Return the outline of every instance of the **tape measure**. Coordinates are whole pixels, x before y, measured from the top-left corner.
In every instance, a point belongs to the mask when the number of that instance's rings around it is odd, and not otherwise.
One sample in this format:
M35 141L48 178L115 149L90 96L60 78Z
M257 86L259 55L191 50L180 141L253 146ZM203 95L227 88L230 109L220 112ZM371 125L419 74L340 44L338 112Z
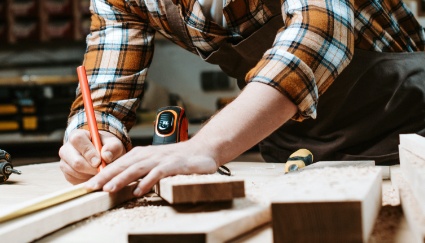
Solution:
M183 108L178 106L169 106L158 109L155 122L155 127L152 145L170 144L188 140L188 121L185 112ZM232 171L223 165L218 168L217 172L220 174L230 176Z
M188 140L188 121L186 116L185 111L182 107L176 106L169 106L158 109L155 122L155 126L153 140L152 144L155 145L167 144L176 143L182 141Z

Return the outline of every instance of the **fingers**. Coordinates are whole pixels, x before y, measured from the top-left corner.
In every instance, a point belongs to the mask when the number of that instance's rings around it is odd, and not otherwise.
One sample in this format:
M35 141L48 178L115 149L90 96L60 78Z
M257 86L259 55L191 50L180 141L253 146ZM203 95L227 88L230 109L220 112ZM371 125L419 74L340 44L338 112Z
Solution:
M138 183L138 184L133 193L136 197L139 197L151 191L151 187L152 189L157 182L161 179L167 177L169 173L170 172L165 169L167 168L156 168L152 170Z
M108 164L112 163L114 161L120 157L124 154L125 154L126 150L122 142L117 137L112 134L108 132L100 131L101 136L102 140L102 144L104 144L102 148L101 155L102 159Z
M67 143L60 148L59 154L61 158L60 163L60 167L65 176L66 179L73 184L77 184L87 180L95 174L96 174L96 168L92 167L71 144Z
M60 167L67 181L68 181L74 185L79 184L83 182L88 180L93 175L89 175L83 176L83 174L80 174L74 171L73 171L72 167L71 167L62 160L60 162Z
M217 167L215 162L212 158L205 156L194 156L190 158L185 158L185 157L178 159L174 158L167 161L163 161L159 165L155 167L138 183L137 187L134 191L134 195L138 197L143 195L149 192L154 185L158 183L160 179L178 174L209 174L213 173L217 171Z
M141 147L136 147L128 153L121 157L113 163L104 168L103 170L90 180L86 183L86 187L93 189L98 189L103 188L104 191L115 192L121 189L132 182L137 180L144 175L155 166L155 163L138 163L140 160L140 158L144 153L139 151L144 149Z
M92 167L97 168L101 162L100 155L92 143L90 139L90 136L89 131L81 129L76 129L78 130L74 130L69 138L69 143L81 154L84 159L90 163Z
M98 152L90 140L90 135L88 131L81 129L74 130L70 135L69 141L62 146L59 151L59 155L61 159L60 166L67 180L74 184L86 181L97 173L97 168L101 162L99 153ZM115 158L120 156L125 150L123 145L117 145L120 141L113 135L107 132L104 132L100 135L105 136L105 147L111 151L110 154L117 152L120 154L112 155L106 154L109 164Z
M95 176L88 181L85 186L89 189L97 190L102 189L108 192L114 192L118 191L132 182L140 180L133 193L138 197L149 192L154 185L162 178L178 174L191 174L196 173L201 174L214 173L217 169L217 163L212 157L203 155L197 155L191 150L192 146L179 145L175 144L171 145L152 146L142 147L136 147L116 160L112 163L103 169Z

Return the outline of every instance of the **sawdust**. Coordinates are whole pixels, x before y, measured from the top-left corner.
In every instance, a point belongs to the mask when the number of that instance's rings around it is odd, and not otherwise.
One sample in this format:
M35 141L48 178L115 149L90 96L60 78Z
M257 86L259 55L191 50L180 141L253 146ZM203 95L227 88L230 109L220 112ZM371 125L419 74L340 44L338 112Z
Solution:
M412 219L422 230L425 234L425 214L420 206L418 201L414 195L413 192L408 184L404 179L400 178L397 182L400 189L400 195L404 208L408 207L410 212L405 212L405 214L409 214L409 215Z
M382 207L380 211L373 230L371 236L372 242L394 242L395 237L397 232L399 231L400 225L403 215L402 209L400 205L398 206L391 206L387 205Z
M195 182L198 184L206 183L223 182L231 182L241 180L236 178L232 176L226 176L218 174L203 174L201 175L197 174L193 174L191 175L178 175L165 178L164 177L161 181L162 183L166 183L170 182L174 184L175 185L179 185L190 184Z
M398 191L398 189L394 187L390 181L383 181L382 188L382 205L385 206L389 205L393 206L397 206L400 205L400 197Z
M167 205L155 194L151 193L143 197L131 200L118 206L111 210L96 214L82 221L74 227L80 227L81 225L88 224L94 222L103 226L112 228L120 225L124 222L128 222L132 225L136 226L142 224L146 224L155 223L164 219L168 218L168 214L166 210L163 210L163 205Z
M352 166L338 168L330 167L312 169L286 174L281 173L280 175L265 180L261 180L250 181L246 178L246 196L252 200L259 203L268 203L275 198L277 194L291 194L291 198L297 196L305 198L310 197L326 200L327 196L341 198L357 200L360 195L364 190L359 185L365 184L367 180L373 180L380 171L379 169L371 166L362 167Z

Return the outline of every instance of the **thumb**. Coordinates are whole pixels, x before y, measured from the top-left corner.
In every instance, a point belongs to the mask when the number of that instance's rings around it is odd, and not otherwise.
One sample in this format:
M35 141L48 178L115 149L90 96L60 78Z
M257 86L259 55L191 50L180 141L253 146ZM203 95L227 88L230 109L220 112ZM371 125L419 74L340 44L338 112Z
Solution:
M103 146L101 152L101 156L103 161L107 164L111 163L123 155L126 151L124 146L122 142L114 135L110 133L106 134L108 135L102 136L102 140Z

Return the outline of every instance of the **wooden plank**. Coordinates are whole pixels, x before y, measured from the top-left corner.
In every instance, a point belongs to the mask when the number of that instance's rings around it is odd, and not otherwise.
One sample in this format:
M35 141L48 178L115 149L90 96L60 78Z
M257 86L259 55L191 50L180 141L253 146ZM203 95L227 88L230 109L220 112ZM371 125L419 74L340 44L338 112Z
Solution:
M235 178L231 176L227 176L216 174L210 175L179 175L161 179L154 191L170 204L191 203L222 201L226 201L245 196L244 181L239 178Z
M400 144L399 148L400 160L400 165L401 173L403 177L408 183L411 190L413 194L419 202L425 202L425 142L425 138L415 134L411 134L407 135L400 135ZM425 203L421 203L420 206L423 213L425 213Z
M73 187L65 178L59 167L59 163L45 163L35 165L23 166L15 167L23 173L20 175L11 175L8 181L0 185L0 212L4 210L7 207L28 201L35 198L61 190Z
M75 242L81 239L91 238L91 242L120 242L137 241L148 242L153 239L158 242L162 242L173 236L174 242L181 240L188 242L200 240L196 242L224 242L271 221L270 209L267 197L263 198L261 194L261 182L265 182L279 175L283 175L283 164L249 163L230 163L228 165L237 180L248 180L250 183L249 187L255 186L258 190L258 194L252 195L248 198L237 198L232 201L222 202L193 204L171 205L158 196L149 195L114 210L105 212L101 214L64 228L39 240L38 243L49 242ZM256 186L251 182L257 181Z
M382 173L380 168L370 166L362 167L349 166L345 167L339 167L312 168L306 169L296 174L291 174L283 179L271 190L275 191L276 196L272 201L272 222L274 242L367 242L371 233L381 205L381 193Z
M56 162L51 164L18 167L25 172L22 177L16 177L14 181L9 181L7 187L13 192L2 194L9 199L14 199L19 198L20 203L16 204L8 204L4 205L0 214L0 226L3 226L0 232L0 236L6 239L12 239L25 241L35 239L58 229L68 224L92 215L109 209L119 203L132 198L132 194L129 188L118 194L119 200L115 195L102 192L94 193L98 196L92 196L76 199L57 207L72 216L58 219L66 215L50 208L46 209L47 213L42 211L14 220L10 220L16 217L29 214L33 212L44 208L51 207L55 204L89 193L82 185L72 186L60 179L60 185L65 185L63 189L57 190L51 189L47 195L37 195L39 196L30 200L25 196L35 188L26 185L32 183L37 184L41 181L49 182L42 179L45 178L55 178L56 173L63 177ZM230 200L236 197L243 197L244 193L243 180L219 175L210 175L198 176L195 175L191 176L177 176L173 178L166 179L161 188L174 188L166 186L171 185L177 188L164 196L165 198L170 197L173 203L224 200ZM26 228L31 229L25 236L17 235L21 228ZM173 185L168 182L175 182L177 178L177 185ZM55 224L41 222L56 221ZM103 206L93 208L93 204ZM193 196L191 201L187 201L190 196ZM219 190L213 190L217 186ZM1 222L8 220L5 224ZM200 179L202 183L197 183ZM190 195L190 191L195 194ZM57 183L48 183L55 185ZM52 188L58 188L56 185ZM88 207L87 211L84 207ZM86 203L88 199L89 204Z
M126 188L115 194L111 194L104 192L95 192L40 211L5 222L0 224L0 238L5 242L30 242L65 226L69 224L90 216L97 213L105 211L133 197L132 191L134 190L134 185Z
M53 206L64 202L87 194L94 191L93 190L89 190L84 187L82 183L73 187L69 188L50 194L40 197L12 206L8 207L7 210L0 212L0 223L19 217Z
M283 164L265 163L240 162L227 164L236 179L241 179L245 181L246 198L237 199L232 202L214 203L209 203L197 205L189 205L171 206L160 198L151 196L140 199L149 201L154 197L159 202L145 203L138 207L124 206L115 210L106 212L101 215L84 220L79 223L74 224L38 240L40 242L74 242L84 239L91 239L91 242L128 242L128 234L138 237L153 235L156 239L175 233L182 237L186 236L195 237L203 236L206 242L221 242L229 240L271 221L270 202L276 191L272 185L282 187L282 178L288 178L283 173ZM14 177L14 181L7 185L8 189L0 193L0 198L7 198L21 190L19 198L13 200L20 201L33 197L31 194L39 194L38 190L42 190L46 187L53 187L56 182L64 179L58 167L47 171L42 166L51 167L53 165L45 165L29 166L27 172L30 168L35 177L31 178L38 187L32 187L30 182L22 184L19 180L26 180L25 176L21 177ZM100 199L93 199L95 201L83 203L86 205L94 204ZM59 217L53 217L47 221L64 220ZM23 186L31 189L26 195ZM301 175L306 172L298 172L293 175ZM39 226L46 223L39 220ZM59 214L64 209L60 209L55 213ZM34 234L30 229L28 235Z
M400 137L400 146L406 149L415 154L419 157L423 159L425 159L425 139L424 137L417 134L401 134Z
M394 186L398 188L402 207L404 215L409 226L409 230L411 231L412 237L409 241L404 242L410 242L414 243L419 242L425 243L425 215L421 208L421 204L423 204L423 201L419 201L414 195L413 191L411 189L410 184L405 178L400 167L391 167L392 181Z

